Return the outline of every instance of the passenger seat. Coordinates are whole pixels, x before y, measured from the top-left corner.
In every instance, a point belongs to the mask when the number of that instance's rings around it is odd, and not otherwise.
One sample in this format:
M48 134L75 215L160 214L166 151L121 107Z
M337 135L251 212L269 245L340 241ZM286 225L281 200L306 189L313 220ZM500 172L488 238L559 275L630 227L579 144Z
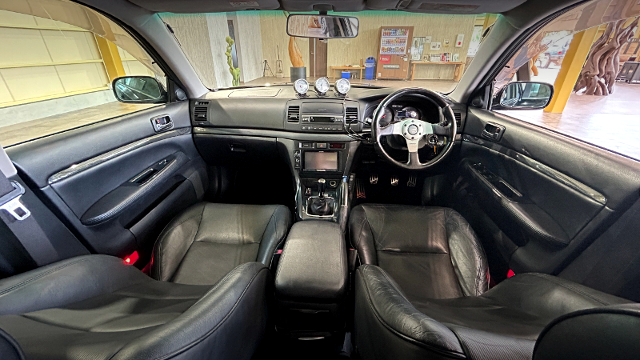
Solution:
M203 202L192 206L176 217L169 223L156 242L152 259L152 276L157 280L196 285L212 285L237 266L244 263L257 261L269 266L276 249L284 240L292 223L291 211L284 205L246 205L209 203Z
M278 245L284 241L292 221L290 212L286 206L266 206L199 203L186 210L168 224L155 245L152 271L158 282L115 257L103 255L80 256L55 263L18 275L0 280L0 359L68 360L73 359L250 359L264 334L267 322L267 288L272 281L268 266Z

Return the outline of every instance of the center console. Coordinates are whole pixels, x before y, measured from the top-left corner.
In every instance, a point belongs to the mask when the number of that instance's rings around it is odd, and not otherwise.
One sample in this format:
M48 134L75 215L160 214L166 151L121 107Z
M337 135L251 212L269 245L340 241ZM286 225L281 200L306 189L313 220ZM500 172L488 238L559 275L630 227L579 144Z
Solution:
M275 294L278 312L276 326L279 332L298 339L309 340L329 337L344 330L345 324L344 308L346 299L348 271L345 240L339 225L331 222L321 221L302 221L294 224L289 233L278 266L275 279Z
M346 207L348 199L348 172L357 143L353 142L338 142L296 141L293 150L293 164L297 185L296 201L298 218L302 220L310 219L331 220L339 222L343 211L343 207Z

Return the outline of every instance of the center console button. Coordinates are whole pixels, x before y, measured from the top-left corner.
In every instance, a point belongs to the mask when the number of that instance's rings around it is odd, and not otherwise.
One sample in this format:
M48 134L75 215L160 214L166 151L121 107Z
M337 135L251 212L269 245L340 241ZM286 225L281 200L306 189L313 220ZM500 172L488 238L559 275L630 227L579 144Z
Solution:
M327 143L316 143L316 148L319 149L327 149L328 145Z
M310 148L312 147L312 143L311 143L305 142L307 143L301 143L301 147L304 148Z

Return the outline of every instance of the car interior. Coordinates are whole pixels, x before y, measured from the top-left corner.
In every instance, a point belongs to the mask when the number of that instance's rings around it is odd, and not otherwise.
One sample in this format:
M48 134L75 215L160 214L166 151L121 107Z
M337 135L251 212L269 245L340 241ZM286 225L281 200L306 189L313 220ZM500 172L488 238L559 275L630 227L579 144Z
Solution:
M602 17L593 9L606 0L450 0L444 4L431 0L264 0L231 2L216 0L49 0L71 18L79 8L90 17L103 17L123 28L167 75L165 84L152 77L125 77L114 80L112 89L120 102L156 103L148 109L4 148L0 155L0 229L0 358L5 359L417 359L634 359L640 357L640 285L640 221L640 164L636 160L497 112L498 108L541 109L547 105L554 91L552 85L517 81L494 91L494 80L527 40L550 22L575 8ZM446 94L422 87L359 86L319 79L312 90L307 82L209 89L203 83L160 13L215 13L247 10L281 10L326 18L328 23L341 25L325 37L353 37L357 22L330 19L333 11L356 19L362 10L438 14L499 13L454 91ZM25 12L28 1L9 1L6 6Z

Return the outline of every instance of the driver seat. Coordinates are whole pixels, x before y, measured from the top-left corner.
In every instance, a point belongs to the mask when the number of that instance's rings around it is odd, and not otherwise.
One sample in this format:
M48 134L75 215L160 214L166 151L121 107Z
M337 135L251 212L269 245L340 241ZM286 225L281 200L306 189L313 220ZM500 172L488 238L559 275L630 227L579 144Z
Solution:
M349 226L352 246L357 250L361 264L355 273L355 298L354 341L360 356L365 359L531 359L536 339L547 324L558 317L574 311L630 302L550 275L530 273L515 276L504 281L490 290L488 284L488 266L485 254L473 230L461 215L449 208L364 204L352 209Z

